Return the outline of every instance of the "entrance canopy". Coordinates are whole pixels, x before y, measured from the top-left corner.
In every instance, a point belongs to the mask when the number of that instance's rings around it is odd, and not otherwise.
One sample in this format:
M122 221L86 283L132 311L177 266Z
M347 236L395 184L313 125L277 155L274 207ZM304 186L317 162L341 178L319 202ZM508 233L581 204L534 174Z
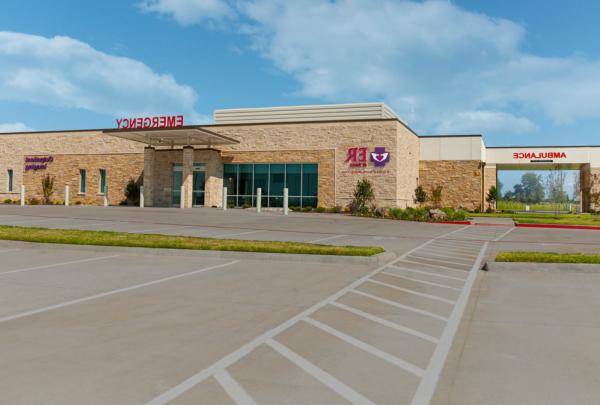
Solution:
M229 137L222 135L199 126L182 126L184 127L170 128L138 129L112 129L104 130L103 133L125 139L148 144L150 146L164 146L172 148L176 146L203 146L210 147L220 145L234 144L239 143L239 141Z

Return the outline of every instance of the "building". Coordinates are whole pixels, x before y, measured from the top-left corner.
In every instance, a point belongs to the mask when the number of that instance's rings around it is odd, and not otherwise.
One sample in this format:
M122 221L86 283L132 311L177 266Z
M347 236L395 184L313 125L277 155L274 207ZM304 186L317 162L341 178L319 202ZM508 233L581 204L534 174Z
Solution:
M484 207L487 190L496 183L497 170L566 168L580 170L582 190L600 191L600 147L486 147L481 135L449 135L419 136L383 103L356 104L216 110L211 125L183 125L183 116L117 119L117 128L92 130L14 133L0 134L0 199L18 199L22 183L25 187L27 199L42 197L41 179L47 174L55 178L54 199L62 199L64 185L70 185L71 201L100 204L106 195L110 204L122 203L127 182L131 180L144 185L145 205L161 207L179 206L183 194L183 207L222 206L223 186L228 188L228 206L252 206L256 204L256 189L262 188L262 207L278 207L282 205L284 187L289 188L289 206L345 206L350 202L357 180L368 178L374 186L377 206L413 206L414 189L420 184L429 194L433 188L442 186L442 205L472 209ZM584 195L583 209L591 208Z

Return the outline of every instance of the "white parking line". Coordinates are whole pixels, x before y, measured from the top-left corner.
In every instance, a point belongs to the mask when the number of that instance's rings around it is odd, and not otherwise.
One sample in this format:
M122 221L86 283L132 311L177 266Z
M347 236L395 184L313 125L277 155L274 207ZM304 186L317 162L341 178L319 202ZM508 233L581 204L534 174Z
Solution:
M434 245L430 245L429 250L432 251L441 251L448 252L452 254L469 257L475 260L475 259L477 255L478 251L468 251L462 250L455 248L451 248L444 246Z
M460 269L439 265L427 263L419 262L412 260L408 259L404 259L403 262L409 263L413 265L416 265L430 267L444 270L457 272L463 274L467 274L469 270L465 269Z
M385 326L420 338L435 344L436 344L440 341L437 338L418 331L384 319L372 314L365 312L361 310L338 302L334 302L330 305L332 305L349 312Z
M11 274L31 271L56 267L73 264L89 262L108 259L117 257L120 255L112 255L108 256L104 256L77 260L51 264L19 269L3 272L0 273L0 276Z
M463 260L463 262L459 262L451 260L447 260L451 258L450 256L443 257L445 256L437 256L426 252L426 254L430 256L423 256L420 252L418 255L413 253L410 257L428 260L433 260L437 262L447 263L452 264L467 266L467 267L472 264L473 260L454 258L453 259L459 260Z
M423 293L409 289L401 287L391 284L372 279L370 279L366 281L368 282L384 286L384 287L389 288L419 296L453 305L455 304L455 301L429 294Z
M309 241L306 243L317 243L323 241L330 240L347 236L349 235L333 235L335 236L331 236L318 239Z
M506 236L511 232L516 229L516 226L513 226L507 231L503 233L499 236L494 239L494 241L499 241Z
M446 322L448 318L431 312L406 305L397 302L383 298L358 290L354 289L355 290L350 291L355 294L361 295L383 303L399 308L409 311L413 312L433 318Z
M370 277L376 274L388 265L401 260L407 255L432 243L439 238L458 232L470 226L465 226L434 238L410 250L394 260L375 269L368 274L356 280L342 289L298 314L259 336L200 371L146 403L152 405L165 404L174 399L203 381L219 370L224 369L236 362L248 354L254 349L313 313L351 291L358 292L354 289ZM387 300L392 305L445 321L447 318L431 313Z
M470 268L471 264L469 263L460 263L442 259L438 258L439 259L428 257L424 257L413 253L408 257L415 259L432 261L438 263L445 263L453 265L462 266L466 266L462 270L466 272Z
M442 278L455 280L465 282L466 278L457 277L431 272L420 270L407 268L395 265L390 265L390 267L399 269L400 270L411 272L428 275L434 276Z
M259 233L263 232L267 232L267 230L253 230L255 231L251 231L236 233L218 235L211 236L217 238L236 236L240 236L243 235Z
M122 288L101 293L49 306L12 315L7 316L0 318L0 323L9 321L58 309L73 305L125 292L181 278L205 272L234 264L239 262L239 259L222 264L216 265L201 269L155 280Z
M316 366L297 354L287 347L272 339L268 339L265 343L294 364L306 372L350 402L354 404L374 404L373 402L355 391L339 380L323 370Z
M403 279L420 283L437 287L450 289L458 291L461 291L461 288L454 287L446 285L428 281L423 280L404 276L384 271L379 274L382 274L394 277Z
M440 343L436 347L427 368L424 376L419 385L411 403L413 405L421 405L430 403L434 393L440 375L451 347L452 343L468 301L471 290L477 276L478 271L489 243L486 242L483 246L478 257L469 274L465 286L458 299L440 339Z
M364 342L342 332L310 317L306 317L303 321L332 335L360 349L385 361L389 363L405 370L419 377L424 376L424 370L417 366Z
M219 372L215 373L214 377L219 383L229 396L233 399L236 404L241 405L256 405L256 403L253 399L226 370L220 370Z

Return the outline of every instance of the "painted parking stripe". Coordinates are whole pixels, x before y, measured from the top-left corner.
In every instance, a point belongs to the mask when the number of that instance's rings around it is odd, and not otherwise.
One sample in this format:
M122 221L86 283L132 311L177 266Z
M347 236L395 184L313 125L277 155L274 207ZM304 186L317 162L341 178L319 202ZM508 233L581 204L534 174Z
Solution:
M433 261L439 263L446 263L459 266L465 266L464 271L468 271L471 265L470 263L462 263L454 262L452 261L439 258L434 258L421 256L417 253L413 253L408 257L411 258L422 260Z
M364 296L371 299L402 309L413 312L433 318L446 322L448 318L431 312L410 306L402 304L398 302L387 299L355 289L351 291L352 293Z
M12 315L7 316L0 318L0 323L22 318L29 316L47 312L73 305L86 302L105 297L130 291L150 286L169 281L198 274L235 264L239 262L239 260L235 260L229 262L197 270L163 278L122 288L101 293L49 306Z
M370 279L366 282L377 284L382 286L411 294L438 301L453 305L455 304L455 301L425 293L423 293L409 289L397 286L393 284L387 283L372 279Z
M510 233L517 228L513 226L512 228L511 228L507 231L503 233L499 236L494 239L494 241L499 241Z
M466 274L468 273L468 269L461 269L444 266L435 264L419 262L414 260L410 260L410 258L408 259L404 259L403 262L409 263L413 265L424 266L440 269L444 270L457 272L462 274Z
M437 338L418 331L390 321L372 314L368 313L356 308L338 302L334 302L330 304L346 311L362 317L371 321L378 323L382 325L399 331L408 334L415 336L435 344L436 344L440 341Z
M412 257L430 260L434 260L446 263L450 263L460 265L470 266L474 260L455 257L440 255L436 255L430 252L420 252L418 254L414 253L410 256ZM453 261L455 260L461 260L461 262Z
M312 318L308 317L303 321L330 334L360 349L385 361L409 372L419 377L424 376L424 370L421 368L411 363L401 359L395 356L340 331Z
M219 372L215 373L214 377L222 387L229 396L233 399L236 404L241 405L256 405L256 403L253 399L226 370L220 370Z
M114 258L120 255L111 255L109 256L104 256L77 260L51 264L19 269L3 272L0 273L0 276L11 274L31 271L51 268L63 266L73 264L83 263L95 261L104 260Z
M225 237L238 236L252 234L264 232L267 232L267 230L252 230L254 231L249 231L236 233L232 233L219 235L215 235L212 237L219 238Z
M461 291L461 288L454 287L442 284L437 283L409 277L404 276L384 271L381 274L403 279L420 283L437 287L450 289L458 291Z
M344 237L349 235L333 235L335 236L331 236L318 239L309 241L306 243L316 243L328 240L330 240Z
M477 276L478 270L483 260L484 254L488 246L487 241L483 246L477 259L470 272L464 288L452 312L438 344L435 349L425 373L411 402L412 405L418 405L429 404L432 398L447 357L452 345L453 340L466 307L471 291L473 285Z
M472 258L474 261L476 257L478 252L476 251L469 251L461 250L455 247L454 248L450 248L445 246L434 245L430 245L429 250L433 251L437 251L448 252L448 254L458 255L467 257Z
M375 404L333 376L302 357L287 347L272 339L268 339L265 343L270 347L307 373L315 378L322 383L353 404Z
M390 267L405 271L421 274L429 275L447 279L455 280L463 282L467 279L466 278L456 277L432 272L414 269L406 267L403 267L395 265L390 265Z
M349 292L365 295L397 307L444 321L448 319L439 315L391 301L354 290L367 279L379 272L389 264L392 264L401 260L407 255L434 242L438 239L462 230L467 228L471 225L454 230L429 240L411 249L392 261L377 268L368 274L356 280L335 293L261 335L220 359L216 362L193 375L154 398L146 403L152 405L166 404L203 381L218 370L223 369L238 361L263 343L289 328L326 305L336 300Z

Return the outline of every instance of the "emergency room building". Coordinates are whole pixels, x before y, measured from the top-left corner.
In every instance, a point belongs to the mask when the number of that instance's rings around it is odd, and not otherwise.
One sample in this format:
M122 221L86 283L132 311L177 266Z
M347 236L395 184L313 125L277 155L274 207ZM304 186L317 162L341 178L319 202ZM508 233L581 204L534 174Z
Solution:
M223 186L228 188L228 206L248 207L256 205L256 189L262 189L262 207L282 207L284 187L289 189L289 206L344 206L349 203L358 179L368 179L373 184L377 206L396 207L413 206L414 189L420 184L430 195L433 188L442 186L442 205L472 209L485 207L485 196L490 187L496 184L497 170L577 169L581 172L582 210L590 209L587 192L600 190L600 146L486 147L482 135L449 135L419 136L383 103L216 110L211 125L184 125L182 116L117 118L115 128L107 129L12 133L0 134L0 199L19 199L21 184L25 186L26 201L42 197L42 178L48 174L55 178L53 199L62 199L65 184L70 186L70 201L101 204L106 195L110 204L119 204L124 198L124 189L130 179L144 185L145 206L180 207L182 197L184 207L222 207Z

